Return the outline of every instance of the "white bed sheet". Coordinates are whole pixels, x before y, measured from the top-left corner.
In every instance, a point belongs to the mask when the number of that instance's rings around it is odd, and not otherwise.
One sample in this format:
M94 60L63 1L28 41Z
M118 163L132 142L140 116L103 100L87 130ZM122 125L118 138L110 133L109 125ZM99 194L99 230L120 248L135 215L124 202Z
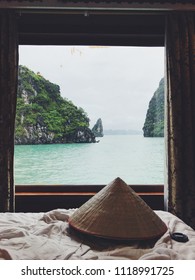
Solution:
M178 218L168 212L160 211L155 211L167 225L168 229L166 233L161 238L155 242L131 242L123 244L116 242L102 239L98 239L88 236L77 234L69 228L68 221L69 215L73 213L74 209L57 209L44 213L0 213L0 259L29 260L52 260L77 259L81 260L100 259L113 259L117 260L122 259L142 259L156 260L160 259L167 260L186 260L188 259L195 260L195 231ZM190 241L182 243L172 240L170 236L170 232L180 232L187 235Z

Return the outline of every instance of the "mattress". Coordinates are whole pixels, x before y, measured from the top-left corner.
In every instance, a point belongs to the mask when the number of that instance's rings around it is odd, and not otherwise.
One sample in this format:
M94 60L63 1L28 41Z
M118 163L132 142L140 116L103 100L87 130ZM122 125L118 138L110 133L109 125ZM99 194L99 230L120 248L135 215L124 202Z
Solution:
M118 241L100 238L79 233L71 228L68 223L69 217L76 209L55 209L51 211L43 213L0 213L0 259L3 260L122 260L120 259L132 260L195 260L195 231L176 216L164 211L155 211L158 216L164 221L168 228L164 235L157 240L143 241ZM171 238L171 234L175 232L185 234L188 238L188 242L179 242Z

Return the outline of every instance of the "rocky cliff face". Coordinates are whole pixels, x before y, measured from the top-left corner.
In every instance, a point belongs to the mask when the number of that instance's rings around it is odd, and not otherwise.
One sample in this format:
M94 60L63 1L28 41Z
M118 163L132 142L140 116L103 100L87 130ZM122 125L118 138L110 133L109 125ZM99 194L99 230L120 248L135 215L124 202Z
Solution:
M38 122L34 125L30 125L23 127L23 133L20 135L16 135L15 138L15 144L22 145L31 144L46 144L59 143L59 141L54 140L54 133L48 131L46 126L45 125L41 125L38 120Z
M103 137L104 133L103 135L103 126L101 118L99 118L96 123L92 129L92 131L96 137Z
M74 133L73 133L69 136L68 136L66 140L67 142L82 143L95 143L96 141L95 136L91 131L89 128L84 128L80 127L76 129L75 129Z
M18 85L17 104L15 128L15 144L41 144L64 143L95 143L95 137L93 133L89 128L89 119L86 113L83 109L76 106L70 101L61 97L59 86L52 83L42 77L39 73L35 74L34 72L23 66L19 66L19 70Z
M151 100L150 101L145 121L143 128L143 131L144 137L163 137L164 135L164 79L161 79L158 89L155 92Z

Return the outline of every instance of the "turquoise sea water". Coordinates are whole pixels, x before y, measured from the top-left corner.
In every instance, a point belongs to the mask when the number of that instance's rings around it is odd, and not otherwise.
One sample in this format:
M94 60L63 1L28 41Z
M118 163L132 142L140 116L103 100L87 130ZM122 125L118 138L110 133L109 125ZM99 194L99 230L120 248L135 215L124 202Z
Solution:
M100 142L91 144L63 144L41 145L27 145L15 146L15 184L107 184L115 178L119 176L128 184L164 184L164 138L145 138L141 135L107 135L102 138L99 138Z

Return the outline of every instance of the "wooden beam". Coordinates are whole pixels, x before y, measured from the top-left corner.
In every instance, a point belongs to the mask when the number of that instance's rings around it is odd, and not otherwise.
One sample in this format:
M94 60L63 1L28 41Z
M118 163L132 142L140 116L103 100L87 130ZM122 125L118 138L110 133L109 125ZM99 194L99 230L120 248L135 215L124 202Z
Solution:
M104 10L110 11L119 10L130 10L128 11L136 10L159 11L171 11L186 10L190 11L195 10L195 6L194 1L190 0L168 0L164 1L154 0L153 1L149 0L139 0L135 1L129 0L122 1L112 0L99 0L101 1L93 0L74 0L70 1L66 0L24 0L19 0L21 1L13 0L5 1L7 0L1 0L0 5L0 9L16 9L25 10L29 9L34 10L38 10L42 9L47 10L86 10L90 11L99 10L99 11Z

